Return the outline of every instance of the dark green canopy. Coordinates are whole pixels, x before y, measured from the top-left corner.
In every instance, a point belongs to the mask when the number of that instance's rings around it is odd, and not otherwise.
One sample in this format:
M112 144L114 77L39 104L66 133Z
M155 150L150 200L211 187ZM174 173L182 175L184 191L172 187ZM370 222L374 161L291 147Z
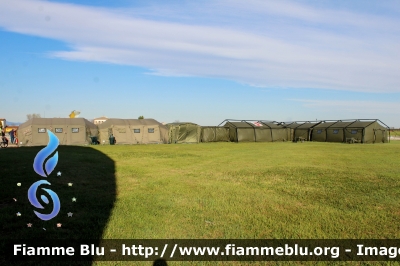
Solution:
M198 125L193 123L187 122L178 122L176 123L170 123L166 125L168 127L169 137L169 143L175 144L180 143L200 143L201 127Z
M362 119L363 120L324 121L319 124L313 128L312 135L312 141L341 142L371 143L384 143L388 142L388 136L389 128L383 123L377 119L370 120Z
M229 128L229 137L232 142L264 142L283 141L287 141L289 138L288 131L281 125L275 122L267 121L244 120L240 121L236 120L226 120L220 124L225 122L224 127Z
M313 127L317 126L320 122L319 121L313 122L305 121L307 122L294 122L286 124L284 122L283 125L291 130L291 136L293 141L301 140L305 140L307 141L311 140L311 134Z
M201 142L228 142L230 141L229 136L229 128L225 127L204 126L203 126L201 128Z

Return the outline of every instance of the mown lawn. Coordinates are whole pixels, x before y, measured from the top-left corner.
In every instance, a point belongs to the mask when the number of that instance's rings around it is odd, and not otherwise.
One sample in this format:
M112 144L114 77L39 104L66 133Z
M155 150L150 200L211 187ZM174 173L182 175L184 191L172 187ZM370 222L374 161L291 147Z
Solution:
M390 134L390 136L395 137L400 137L400 130L394 130L396 131L391 131Z
M71 206L76 214L73 219L63 218L68 232L52 229L53 236L64 238L95 237L109 239L208 239L212 238L229 239L311 239L351 239L400 238L400 140L385 144L293 143L218 143L171 145L102 146L80 147L59 147L59 164L55 171L62 170L65 178L57 188L61 197L69 197L73 194L63 195L65 184L72 179L79 204ZM2 194L10 198L17 188L11 172L17 173L18 180L31 184L35 173L30 169L23 172L11 163L15 160L26 160L31 167L33 160L40 147L1 150L2 172L8 176L6 184L2 189ZM15 207L4 199L2 203L2 211L13 212ZM0 218L3 225L18 219L7 215ZM5 226L10 230L17 230L24 223ZM128 262L121 265L152 265L148 262L137 263ZM99 262L95 265L120 265L116 262ZM169 262L169 265L185 265L189 263ZM43 230L35 232L35 236L44 236ZM216 265L212 263L199 263L193 265ZM222 265L243 264L229 262ZM29 212L29 204L23 208ZM8 238L13 238L14 234L7 234ZM91 229L96 233L90 236ZM27 234L25 227L23 235Z
M370 145L352 145L325 143L250 143L246 144L216 143L193 145L101 146L96 148L109 156L116 164L116 175L117 201L108 225L103 234L103 238L399 238L400 176L400 146L397 141L390 144Z

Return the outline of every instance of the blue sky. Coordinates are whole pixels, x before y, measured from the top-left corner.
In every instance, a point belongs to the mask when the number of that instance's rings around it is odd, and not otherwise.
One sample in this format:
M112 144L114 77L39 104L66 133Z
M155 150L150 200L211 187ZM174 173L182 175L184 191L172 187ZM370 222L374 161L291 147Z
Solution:
M135 1L125 0L103 1L73 1L15 0L0 2L0 88L2 92L0 116L14 122L25 122L27 114L38 113L45 117L67 117L72 110L80 110L81 116L90 119L102 116L117 118L136 118L141 115L163 122L188 121L204 125L217 125L225 119L257 119L283 121L329 119L378 118L390 126L400 127L400 1L271 1L257 0L169 1Z

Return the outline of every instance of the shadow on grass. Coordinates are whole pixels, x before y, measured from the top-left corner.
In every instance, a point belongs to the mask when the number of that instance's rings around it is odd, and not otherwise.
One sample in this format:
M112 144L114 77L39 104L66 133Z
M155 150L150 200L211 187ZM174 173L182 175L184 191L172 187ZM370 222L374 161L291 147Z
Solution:
M0 247L1 251L0 265L91 265L92 261L68 262L67 263L50 261L20 262L5 261L4 247L7 240L28 240L43 241L68 239L79 240L94 240L98 245L114 205L116 195L115 172L115 166L114 161L104 154L89 147L65 146L57 147L58 155L58 162L53 172L46 178L38 175L33 168L33 162L36 155L43 147L33 147L9 148L0 150L0 169L1 174L0 197L0 210L1 238ZM35 210L41 213L50 213L53 208L52 203L48 205L42 203L46 208L42 210L36 208L29 203L27 192L31 185L40 180L47 180L51 185L40 186L36 197L40 199L40 195L46 195L40 188L47 188L52 190L58 195L61 205L58 215L49 221L43 221L36 216L33 211ZM61 171L61 176L56 175ZM67 215L72 212L72 217ZM77 198L74 203L73 198ZM56 226L61 223L61 227ZM18 211L21 215L17 216Z
M167 262L163 259L158 259L153 262L153 266L168 266Z

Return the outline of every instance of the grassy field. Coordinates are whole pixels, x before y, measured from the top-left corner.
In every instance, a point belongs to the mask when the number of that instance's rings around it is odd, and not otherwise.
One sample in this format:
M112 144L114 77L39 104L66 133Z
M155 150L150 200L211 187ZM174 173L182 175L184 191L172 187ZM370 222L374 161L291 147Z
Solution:
M5 215L0 216L3 238L40 238L177 239L247 239L400 239L400 140L385 144L291 143L219 143L180 145L153 145L70 147L64 146L58 147L59 161L55 171L62 171L62 177L50 176L53 188L59 195L61 200L77 197L77 203L69 202L62 205L63 217L57 219L64 224L62 230L43 221L39 227L48 226L47 230L26 228L26 223L35 218L32 214L23 220L15 216L16 210L30 214L32 207L26 199L26 189L34 182L42 178L33 173L32 162L40 147L0 150L3 185L0 190L2 196L0 208ZM138 265L133 263L95 262L94 265ZM17 204L10 201L16 195L22 199ZM199 262L192 265L215 265L216 263ZM73 218L68 218L65 214L69 211L75 212ZM169 262L168 265L187 265L188 263ZM244 263L227 262L220 265L239 265ZM17 187L16 182L22 182L23 187ZM74 182L72 187L67 186L67 182ZM139 265L152 265L148 261Z
M400 130L394 130L396 131L391 131L390 134L392 137L400 137Z

